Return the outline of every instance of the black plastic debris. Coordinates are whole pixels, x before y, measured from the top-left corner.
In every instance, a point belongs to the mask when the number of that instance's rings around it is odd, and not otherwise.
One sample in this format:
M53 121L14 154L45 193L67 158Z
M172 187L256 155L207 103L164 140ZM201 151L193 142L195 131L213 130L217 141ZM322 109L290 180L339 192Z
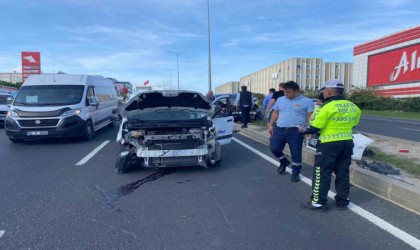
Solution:
M401 175L400 170L394 168L390 165L386 163L374 161L370 163L369 163L364 160L360 160L362 161L356 161L356 164L361 167L384 175Z
M368 148L366 148L363 153L363 156L370 157L375 155L374 151Z

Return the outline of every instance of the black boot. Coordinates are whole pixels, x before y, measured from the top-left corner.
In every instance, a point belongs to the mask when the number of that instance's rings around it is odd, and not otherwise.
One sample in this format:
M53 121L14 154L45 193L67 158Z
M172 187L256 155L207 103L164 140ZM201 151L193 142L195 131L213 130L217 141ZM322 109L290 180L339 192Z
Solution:
M280 158L280 164L277 171L278 171L278 174L284 174L285 171L287 166L290 165L290 161L285 157L284 156L281 160Z

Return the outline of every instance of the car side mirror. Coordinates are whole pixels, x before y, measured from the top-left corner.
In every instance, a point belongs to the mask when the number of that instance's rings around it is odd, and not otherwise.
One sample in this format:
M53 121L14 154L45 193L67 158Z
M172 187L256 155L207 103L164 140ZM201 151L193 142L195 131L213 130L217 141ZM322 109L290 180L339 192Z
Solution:
M11 107L11 105L14 99L13 97L8 97L7 100L7 106L10 107Z
M91 106L97 106L99 105L99 101L97 97L95 96L91 96L93 97L88 98L89 104Z

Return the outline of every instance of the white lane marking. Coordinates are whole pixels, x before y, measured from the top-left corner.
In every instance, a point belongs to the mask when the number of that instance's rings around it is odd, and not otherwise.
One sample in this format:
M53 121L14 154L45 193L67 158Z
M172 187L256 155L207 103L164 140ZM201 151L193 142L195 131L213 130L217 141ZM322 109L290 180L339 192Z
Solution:
M380 228L388 232L416 249L420 249L420 240L407 233L369 212L354 204L353 202L348 205L348 209L371 222ZM275 160L259 151L239 140L233 137L233 140L248 149L270 162L276 166L278 166L279 162ZM302 181L312 187L312 181L308 178L302 175L300 175ZM328 197L334 199L335 193L331 191L328 192ZM287 166L287 172L291 173L291 169Z
M5 234L5 230L0 230L0 238Z
M401 129L412 130L416 131L420 131L420 129L416 129L408 128L400 127Z
M88 161L97 153L111 141L107 140L105 141L91 152L82 159L77 163L75 164L78 165L83 165Z

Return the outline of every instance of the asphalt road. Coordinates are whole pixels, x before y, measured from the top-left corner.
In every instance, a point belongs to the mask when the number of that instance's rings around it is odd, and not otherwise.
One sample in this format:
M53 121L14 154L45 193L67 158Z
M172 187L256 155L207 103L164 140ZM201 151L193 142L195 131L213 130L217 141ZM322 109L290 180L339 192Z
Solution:
M362 116L358 126L355 129L355 131L364 132L380 135L403 139L413 141L420 142L420 121L407 120L391 118L386 118L366 116Z
M273 164L235 141L223 147L223 160L219 166L207 169L201 168L179 168L172 171L160 171L153 169L135 169L123 175L114 174L113 164L119 147L114 141L117 128L100 130L92 141L84 142L73 140L51 140L13 144L7 138L2 128L0 132L0 249L248 249L413 249L401 240L401 236L389 233L352 211L340 211L335 208L334 201L330 201L331 210L327 213L303 210L299 204L308 201L311 188L303 182L295 183L290 182L290 175L278 175ZM360 189L352 187L351 194L352 202L412 236L411 242L420 242L420 216L410 212ZM235 135L236 139L271 157L271 153L266 146L239 135ZM75 165L83 158L107 140L111 141L83 165ZM305 166L302 173L305 177L311 177L311 167Z

